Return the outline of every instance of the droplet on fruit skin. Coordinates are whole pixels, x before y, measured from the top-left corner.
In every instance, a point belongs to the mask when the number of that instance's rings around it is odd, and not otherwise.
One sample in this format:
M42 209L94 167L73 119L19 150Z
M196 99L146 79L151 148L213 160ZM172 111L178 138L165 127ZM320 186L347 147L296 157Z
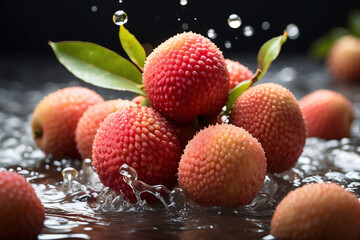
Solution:
M115 24L121 26L119 25L123 25L128 22L128 17L126 13L122 10L119 10L115 12L113 16L113 21Z
M217 36L217 34L214 29L209 29L207 33L207 36L211 39L215 39Z
M235 29L240 27L242 23L242 21L240 17L236 14L231 14L228 19L227 21L229 26L232 28L236 28Z

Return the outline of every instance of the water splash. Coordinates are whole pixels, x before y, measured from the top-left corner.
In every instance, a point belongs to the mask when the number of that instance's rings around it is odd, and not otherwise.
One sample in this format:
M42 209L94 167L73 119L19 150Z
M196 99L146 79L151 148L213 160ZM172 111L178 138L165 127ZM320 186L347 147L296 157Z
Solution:
M228 21L228 25L232 28L236 28L235 29L240 27L242 23L242 21L240 17L236 14L231 14L228 18L227 23Z
M128 17L126 13L122 10L119 10L115 12L112 19L113 19L113 22L117 25L123 25L127 23L128 21Z

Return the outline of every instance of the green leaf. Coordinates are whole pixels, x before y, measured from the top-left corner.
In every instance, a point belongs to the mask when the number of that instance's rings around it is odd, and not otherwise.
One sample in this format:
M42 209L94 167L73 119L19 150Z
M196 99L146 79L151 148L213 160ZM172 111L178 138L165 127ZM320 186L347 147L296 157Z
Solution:
M128 31L123 25L120 26L119 35L120 41L123 48L133 63L136 64L143 72L143 69L146 57L146 53L143 47L135 37L135 36Z
M347 29L339 27L336 27L332 29L331 28L330 32L323 36L315 40L313 44L310 47L308 53L309 57L310 57L316 60L321 60L325 58L330 50L335 41L341 37L350 33Z
M59 61L73 74L80 79L91 84L101 87L118 90L127 90L141 95L145 95L144 91L139 87L142 81L142 75L138 68L129 61L112 51L96 44L87 42L69 41L65 41L63 42L49 42Z
M257 59L258 63L258 67L261 71L260 76L257 78L259 79L266 73L270 66L272 62L276 59L280 52L282 45L286 42L288 33L285 31L283 35L276 37L272 38L262 45L258 53Z
M348 27L351 33L356 36L360 37L360 11L359 9L355 9L351 11L350 12L348 18Z
M233 104L239 96L249 88L250 88L252 84L259 80L259 77L261 73L261 69L257 69L256 73L254 75L251 79L243 81L238 84L230 91L226 105L226 109L225 110L221 115L225 114L229 114L230 111Z

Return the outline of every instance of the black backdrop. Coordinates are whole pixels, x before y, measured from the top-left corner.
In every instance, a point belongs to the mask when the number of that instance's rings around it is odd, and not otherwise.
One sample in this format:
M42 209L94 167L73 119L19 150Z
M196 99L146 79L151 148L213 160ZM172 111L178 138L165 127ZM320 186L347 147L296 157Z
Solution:
M294 40L289 40L286 46L288 51L304 53L312 41L329 30L332 26L345 26L347 15L350 9L360 8L360 1L354 0L329 1L325 0L281 0L277 1L261 0L250 0L246 1L236 0L219 0L215 1L189 0L187 5L182 6L179 0L122 0L122 4L117 0L38 0L34 1L24 0L2 0L0 11L0 41L2 54L31 52L53 54L47 44L49 40L55 41L68 40L78 40L95 42L119 52L120 46L117 36L119 28L112 21L112 16L115 11L121 9L128 13L129 21L125 26L142 42L150 43L155 46L176 33L183 31L181 23L188 23L189 30L206 35L208 29L214 28L218 37L213 41L225 52L256 51L265 40L282 33L284 28L290 23L296 24L300 31L300 36ZM230 28L227 23L227 17L233 13L238 14L242 20L242 26L237 29ZM245 37L242 32L245 25L252 25L255 31L253 37ZM260 24L267 20L270 24L270 30L263 31ZM226 49L223 43L228 40L232 42L232 49ZM96 6L97 11L92 11L92 6Z

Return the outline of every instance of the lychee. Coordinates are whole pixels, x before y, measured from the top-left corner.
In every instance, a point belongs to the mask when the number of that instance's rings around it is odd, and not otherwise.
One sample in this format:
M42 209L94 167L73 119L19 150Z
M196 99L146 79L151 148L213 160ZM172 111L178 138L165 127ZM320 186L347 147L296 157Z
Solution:
M230 115L230 123L245 129L258 139L264 149L267 160L267 171L272 173L275 172L281 172L289 169L294 166L298 158L301 154L305 143L306 132L304 119L297 101L291 92L280 85L271 83L260 84L245 91L236 101L232 107Z
M359 239L360 235L359 227L360 225L360 204L356 196L352 193L348 192L343 188L337 184L333 183L323 183L321 184L309 184L290 192L280 203L277 207L271 221L271 234L278 238L285 239L314 239L323 240L321 239L334 240L340 239L349 240L354 240Z
M355 117L351 103L341 94L330 90L321 89L311 93L302 98L299 102L302 111L305 118L308 133L307 134L308 137L320 137L328 140L333 139L340 139L344 137L350 137L351 124Z
M92 90L82 87L68 87L51 93L43 99L41 101L36 107L33 114L31 124L33 137L37 146L47 154L51 154L55 157L65 157L78 158L79 154L76 148L75 137L75 130L79 119L87 108L90 106L104 101L102 97Z
M226 59L225 61L229 72L229 76L230 82L229 90L233 89L237 84L243 81L250 79L254 74L246 67L237 61L229 60L231 59Z
M100 125L100 123L104 121L105 117L111 113L123 108L131 106L137 106L137 104L128 100L116 99L118 100L111 100L107 101L91 106L87 109L79 120L77 126L75 134L76 144L78 150L80 154L82 159L91 158L92 154L92 146L94 138L95 138L96 132Z
M219 113L226 102L228 96L229 84L229 76L224 58L221 51L208 39L201 35L190 32L186 32L177 35L169 39L156 48L148 57L144 66L143 81L151 105L164 116L175 123L185 125L192 122L196 116L204 116L208 118L214 118Z
M137 201L130 187L124 182L122 177L119 172L120 167L125 163L134 168L137 172L139 180L151 185L158 184L162 184L169 188L176 186L176 173L182 150L179 142L173 129L165 118L151 108L145 107L129 107L110 114L99 127L93 145L93 164L100 179L104 185L109 187L118 193L123 192L132 203Z
M134 97L131 101L135 103L140 106L145 99L145 97L143 96L138 96Z
M23 239L37 239L37 237L40 233L43 227L45 218L45 212L44 208L31 185L27 181L24 177L19 174L7 171L1 171L0 176L0 239L14 240Z
M343 82L360 82L360 38L353 36L348 35L341 38L336 41L332 47L327 58L327 66L330 73L333 78L338 81Z
M196 134L194 138L188 143L181 158L178 171L178 180L179 184L189 198L199 204L206 206L214 206L229 207L242 206L250 203L258 193L265 177L266 171L266 163L265 154L261 144L244 129L228 124L222 124L208 127Z

